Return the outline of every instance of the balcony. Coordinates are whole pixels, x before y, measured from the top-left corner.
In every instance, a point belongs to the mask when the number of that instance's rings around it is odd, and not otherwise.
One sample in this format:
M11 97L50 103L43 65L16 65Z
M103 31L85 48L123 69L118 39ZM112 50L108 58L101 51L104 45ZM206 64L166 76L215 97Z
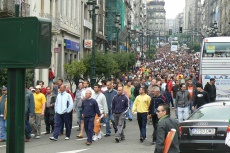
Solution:
M147 4L150 6L151 5L163 5L164 7L165 3L164 1L151 1Z
M148 16L148 19L166 19L166 17L161 15L162 16Z
M148 12L162 12L166 13L165 9L148 9Z
M0 0L0 17L4 18L5 17L13 17L15 14L15 0ZM30 5L24 2L21 3L20 14L18 14L22 17L25 17L30 16Z
M43 18L50 19L52 22L52 32L55 32L56 30L56 32L60 30L60 19L58 17L54 17L51 15L47 13L40 13L39 16Z

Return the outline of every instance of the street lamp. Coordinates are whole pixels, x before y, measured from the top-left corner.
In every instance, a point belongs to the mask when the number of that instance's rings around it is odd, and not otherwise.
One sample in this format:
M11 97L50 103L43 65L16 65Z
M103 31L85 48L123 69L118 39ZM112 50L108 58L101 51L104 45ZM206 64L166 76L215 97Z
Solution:
M131 21L129 19L128 24L128 38L129 50L130 53L130 46L131 48L130 44L130 40L131 28ZM128 46L126 41L127 51L128 53Z
M141 57L142 63L144 61L144 57L143 46L143 42L144 32L144 28L142 28L141 33L142 33L141 38L142 36L142 50Z
M89 8L88 10L90 14L90 18L92 18L92 54L91 69L91 87L93 87L96 82L96 77L95 68L96 70L95 61L95 54L96 50L95 46L96 34L96 16L98 12L99 8L99 7L96 2L95 0L88 0L87 4Z
M116 42L116 51L118 54L119 49L118 51L119 47L119 32L121 28L120 18L120 14L117 14L116 17L114 24L115 22L115 24L117 36L116 39L117 39Z
M209 27L207 31L208 36L214 37L218 35L218 28L216 20L213 25L212 27L211 25L210 29Z

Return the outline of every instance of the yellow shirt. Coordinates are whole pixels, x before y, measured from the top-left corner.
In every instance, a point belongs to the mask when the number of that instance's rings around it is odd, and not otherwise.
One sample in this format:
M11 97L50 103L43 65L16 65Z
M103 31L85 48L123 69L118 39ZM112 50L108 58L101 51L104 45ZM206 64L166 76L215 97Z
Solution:
M151 100L150 95L149 97L146 93L145 95L141 95L137 96L135 100L133 105L132 112L144 113L149 111L150 102Z
M131 90L132 86L128 87L127 85L125 86L124 87L124 91L126 92L129 99L132 98Z
M42 113L43 108L43 104L46 103L46 99L44 94L40 93L38 94L34 93L35 108L35 113Z

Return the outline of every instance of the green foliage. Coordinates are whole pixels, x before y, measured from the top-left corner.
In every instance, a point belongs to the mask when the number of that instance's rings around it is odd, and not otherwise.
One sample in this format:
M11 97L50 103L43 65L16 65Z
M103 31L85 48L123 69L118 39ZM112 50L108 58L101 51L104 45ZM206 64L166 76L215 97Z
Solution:
M25 79L26 85L27 87L34 86L34 69L26 69L26 79L25 77L26 81ZM7 86L7 69L0 69L0 89L3 85Z
M110 53L106 54L98 53L98 51L95 55L96 73L97 79L98 82L102 77L107 76L115 75L115 76L119 75L128 71L130 67L134 65L136 61L136 57L135 53ZM89 76L91 73L92 56L91 54L89 55L84 56L83 61L84 65L85 65L87 70L86 71L84 74L85 76Z
M7 69L0 69L0 89L3 85L7 86Z
M64 69L66 73L65 75L65 79L68 80L69 84L70 82L70 88L72 92L72 86L75 80L74 79L85 73L87 69L86 68L83 62L82 61L78 62L79 61L73 61L73 62L66 64L64 64Z
M156 47L157 46L153 45L150 47L150 51L149 48L146 52L146 56L147 60L154 60L155 58L155 54L157 50L156 51Z
M192 44L189 44L189 47L192 52L193 49L195 53L196 52L200 51L201 47L200 48L200 44L196 43Z

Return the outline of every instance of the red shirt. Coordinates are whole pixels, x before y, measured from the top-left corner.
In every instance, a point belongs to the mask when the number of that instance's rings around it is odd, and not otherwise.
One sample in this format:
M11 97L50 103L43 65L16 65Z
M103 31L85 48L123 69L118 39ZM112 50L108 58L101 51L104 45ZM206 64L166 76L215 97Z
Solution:
M42 92L45 96L46 94L46 88L42 88L41 90L41 94Z
M168 92L170 92L171 94L172 89L172 85L173 87L171 79L167 84L168 88Z
M53 71L49 71L49 79L53 79L54 76L54 72Z
M72 92L68 91L67 94L68 92L71 96L74 102L74 94Z

